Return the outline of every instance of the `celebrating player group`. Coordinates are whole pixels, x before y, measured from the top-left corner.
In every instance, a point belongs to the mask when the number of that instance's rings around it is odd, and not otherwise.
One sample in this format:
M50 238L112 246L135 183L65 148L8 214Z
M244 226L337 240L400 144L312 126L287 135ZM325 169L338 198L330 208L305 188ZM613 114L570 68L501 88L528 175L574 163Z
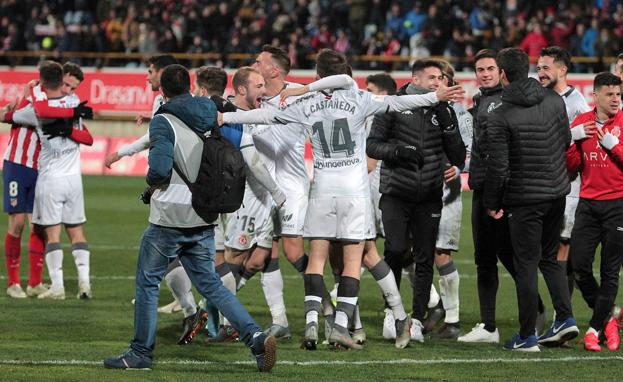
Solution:
M316 56L316 81L306 85L287 82L291 62L286 51L266 45L251 66L240 67L232 77L233 97L223 98L229 80L220 67L197 68L192 105L180 106L179 97L191 97L184 85L188 74L171 55L159 55L148 59L148 82L163 94L155 99L149 133L106 157L106 165L149 148L149 187L143 195L150 208L150 229L170 229L186 238L208 227L205 250L220 281L218 298L198 284L199 269L181 244L161 267L150 263L142 243L138 267L146 280L137 280L135 334L128 352L104 362L110 368L149 368L155 343L155 303L149 293L163 278L176 300L158 310L167 314L181 310L185 316L179 345L187 344L207 325L212 342L245 341L256 358L261 372L274 366L275 341L303 332L302 349L315 351L323 341L336 348L362 349L366 341L358 299L362 272L368 270L378 285L386 306L383 328L373 328L401 349L430 337L477 343L499 343L502 337L495 323L499 260L513 278L517 289L519 332L505 334L504 349L537 353L541 346L562 347L580 334L569 298L576 287L593 313L583 343L587 351L618 350L622 313L615 305L623 251L623 149L619 141L623 115L621 111L621 79L612 73L598 73L594 79L595 107L591 109L580 92L566 82L571 60L569 53L555 45L542 50L531 78L529 57L519 49L481 50L474 58L473 67L479 87L469 111L463 106L464 90L455 82L453 66L442 60L424 59L413 62L411 81L399 88L388 73L368 75L365 89L359 89L345 55L326 48ZM78 146L94 142L82 120L92 118L92 110L73 93L84 77L78 66L44 61L39 66L40 78L28 85L22 98L2 109L3 121L12 123L11 138L4 159L4 209L10 216L5 245L9 297L65 298L62 267L61 224L68 233L79 276L78 298L91 299L88 245L82 229L85 219ZM216 220L185 221L182 205L190 205L190 193L182 172L188 171L186 145L197 137L179 133L192 130L220 136L240 152L247 173L243 201L238 211L220 214ZM460 324L460 272L452 258L459 248L463 212L471 215L481 321L470 330ZM244 309L225 304L259 272L262 289L273 323L260 332ZM304 310L305 328L289 325L279 258L282 252L299 274L305 290L299 301ZM27 220L34 224L29 241L30 278L25 293L18 278L21 233ZM472 211L462 209L461 173L467 173L472 194ZM409 310L399 292L404 271L414 292ZM538 269L543 275L554 307L546 307L538 292ZM305 142L311 142L313 161L311 182L305 159ZM592 273L597 246L602 245L599 282ZM44 255L52 285L43 286L41 274ZM324 273L327 261L334 277L330 293ZM197 304L192 291L193 283L205 298ZM384 238L384 254L379 254L375 240ZM434 268L439 274L438 287L433 284ZM214 128L199 128L210 121Z

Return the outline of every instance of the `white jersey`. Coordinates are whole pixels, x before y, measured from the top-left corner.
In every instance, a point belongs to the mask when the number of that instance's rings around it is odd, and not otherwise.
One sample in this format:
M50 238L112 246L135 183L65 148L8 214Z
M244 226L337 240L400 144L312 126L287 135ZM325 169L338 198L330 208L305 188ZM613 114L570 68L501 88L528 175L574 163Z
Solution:
M466 147L466 156L465 165L463 171L468 173L469 169L469 161L471 153L472 142L473 136L473 116L467 110L463 104L453 103L452 106L456 114L459 125L459 131L464 144Z
M277 114L276 118L285 123L300 122L307 130L312 142L314 173L314 183L310 194L310 198L335 196L340 197L358 196L356 197L369 197L365 145L366 136L365 125L366 117L387 106L374 100L370 92L361 91L354 88L336 90L332 94L320 92L303 97L286 107Z
M565 103L569 124L570 125L572 124L576 117L580 114L590 111L591 109L582 94L576 89L572 86L568 86L566 90L561 94L560 94L563 99Z
M252 173L247 166L245 166L246 170L246 190L251 190L256 197L263 203L268 203L273 201L269 191L263 186L259 182ZM249 124L245 124L243 127L243 131L240 143L240 151L246 147L255 145L257 150L257 143L253 132L261 132L263 126ZM258 153L260 158L267 166L269 173L274 174L274 168L272 169L268 167L268 163L273 163L258 149Z
M37 118L33 105L30 104L25 107L15 112L13 118L15 122L24 125L35 126L41 143L41 149L39 159L39 179L53 178L79 174L81 173L79 143L76 142L69 138L57 137L50 139L43 133L42 126L46 121ZM40 86L36 86L33 90L34 97L39 101L47 99L49 107L68 108L73 108L79 105L80 101L78 97L74 93L60 98L48 99L46 94L42 91ZM82 128L82 123L78 121L74 124L74 128Z
M307 194L309 187L309 178L305 162L305 144L307 137L306 130L301 128L299 124L290 124L285 126L279 125L270 129L267 135L270 139L272 144L272 148L271 152L274 163L275 171L275 178L278 184L286 194L293 193L299 193ZM277 111L280 107L280 95L264 99L260 108ZM300 87L303 85L287 82L285 84L286 88L291 87ZM287 100L287 105L295 102L299 97L292 97Z

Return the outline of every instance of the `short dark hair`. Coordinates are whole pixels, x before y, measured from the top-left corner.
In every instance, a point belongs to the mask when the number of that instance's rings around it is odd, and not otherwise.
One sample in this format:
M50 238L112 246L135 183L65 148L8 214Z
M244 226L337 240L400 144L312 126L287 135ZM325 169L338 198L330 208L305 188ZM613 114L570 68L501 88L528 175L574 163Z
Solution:
M322 78L332 75L345 74L352 75L352 69L348 63L345 55L339 52L329 49L321 49L317 55L316 60L316 71L319 77Z
M377 74L373 74L366 77L366 83L372 83L381 90L386 91L388 95L392 95L396 94L396 83L394 79L390 75L386 73L381 73Z
M438 68L443 74L443 66L439 61L431 59L420 59L422 60L417 60L413 63L412 68L412 75L413 75L417 72L419 72L425 70L426 68L433 67Z
M63 78L63 67L57 62L46 60L39 64L39 68L40 81L44 88L52 90L56 90L60 88L62 84Z
M178 64L178 62L172 55L166 54L162 54L164 55L156 55L149 58L148 58L146 62L147 66L152 65L158 70L160 69L164 69L165 67L169 65Z
M73 76L81 82L84 80L84 75L79 65L69 61L64 64L63 65L63 71L64 75L69 75Z
M262 52L266 52L271 54L271 57L283 71L287 74L291 71L291 62L290 58L288 54L284 49L267 44L262 46Z
M524 51L518 48L504 48L498 54L496 60L501 71L503 70L509 83L528 77L529 69L529 57Z
M490 58L495 60L497 57L498 52L496 50L487 48L486 49L482 49L478 51L474 57L473 64L474 69L477 62L482 59L486 58Z
M571 61L571 57L570 53L566 50L558 46L549 46L541 50L540 55L542 57L546 56L554 58L554 62L562 63L569 70L572 64Z
M621 53L617 55L617 60L623 60L623 53Z
M245 66L237 70L232 79L232 85L236 94L238 93L238 87L242 86L246 87L248 84L248 80L251 73L255 73L260 74L258 71L251 67Z
M222 68L211 66L203 66L198 68L196 72L196 77L197 85L206 89L206 91L212 95L214 94L222 96L227 86L228 79L227 74Z
M598 90L603 86L621 86L622 82L623 82L620 77L612 73L608 72L601 72L596 75L594 79L594 91Z
M181 65L177 64L173 64L165 67L162 73L160 83L161 81L161 89L165 97L171 98L190 92L190 76L188 70Z

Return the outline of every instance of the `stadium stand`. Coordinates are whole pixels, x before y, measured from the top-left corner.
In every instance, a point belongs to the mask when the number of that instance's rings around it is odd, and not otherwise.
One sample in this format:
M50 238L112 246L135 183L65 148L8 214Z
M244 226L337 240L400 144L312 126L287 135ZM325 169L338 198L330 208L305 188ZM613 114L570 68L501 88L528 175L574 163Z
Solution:
M39 56L21 58L5 54L14 51L49 51L62 56L64 52L97 52L137 53L134 60L122 59L103 60L101 55L80 58L79 63L85 66L136 66L141 62L138 54L149 55L157 52L172 53L218 53L211 58L189 61L188 65L213 64L235 68L248 61L267 42L289 51L294 68L311 69L310 54L324 48L331 48L349 55L375 55L408 57L384 61L357 60L355 69L403 69L409 66L410 56L447 56L460 72L479 49L518 46L534 57L543 45L557 45L570 50L576 61L573 72L594 72L604 69L604 63L612 62L599 58L616 56L623 36L623 5L616 2L603 0L591 2L571 1L464 1L444 0L428 1L338 0L254 1L250 0L224 1L204 0L168 1L77 0L73 1L5 0L0 3L0 53L4 64L36 64ZM232 53L249 54L233 59L225 56Z

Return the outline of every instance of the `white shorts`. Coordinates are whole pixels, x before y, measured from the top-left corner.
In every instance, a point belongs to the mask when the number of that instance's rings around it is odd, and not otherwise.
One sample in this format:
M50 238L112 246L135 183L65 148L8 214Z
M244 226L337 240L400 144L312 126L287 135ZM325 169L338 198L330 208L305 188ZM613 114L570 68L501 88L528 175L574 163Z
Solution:
M436 246L437 249L442 249L454 251L458 251L459 247L462 213L461 185L460 178L448 184L444 183L442 199L443 203Z
M579 199L579 193L581 181L579 174L576 179L571 182L571 189L570 193L566 197L566 201L564 215L563 225L561 229L561 239L570 239L571 234L575 220L575 213L578 205Z
M225 250L225 235L226 225L228 214L223 213L218 216L217 220L217 224L214 230L215 251L221 251L221 252Z
M243 200L242 206L238 211L228 214L225 231L225 246L232 249L240 251L245 251L250 249L255 245L268 249L272 248L273 234L273 217L274 205L271 199L263 202L256 197L254 193L247 187Z
M304 237L308 239L318 239L352 241L362 241L370 236L366 231L370 228L369 219L371 221L369 199L365 197L327 197L325 198L310 198L307 211L304 229Z
M286 193L286 201L281 208L278 209L278 213L275 214L274 231L275 236L303 236L306 212L308 207L308 194L300 193Z
M377 227L375 219L375 206L374 206L372 198L368 198L367 201L369 212L370 219L368 219L368 226L366 230L366 240L376 240L377 236Z
M82 182L80 174L76 174L52 179L43 179L39 178L36 185L33 213L33 223L38 225L49 226L61 224L74 225L82 224L86 222Z

